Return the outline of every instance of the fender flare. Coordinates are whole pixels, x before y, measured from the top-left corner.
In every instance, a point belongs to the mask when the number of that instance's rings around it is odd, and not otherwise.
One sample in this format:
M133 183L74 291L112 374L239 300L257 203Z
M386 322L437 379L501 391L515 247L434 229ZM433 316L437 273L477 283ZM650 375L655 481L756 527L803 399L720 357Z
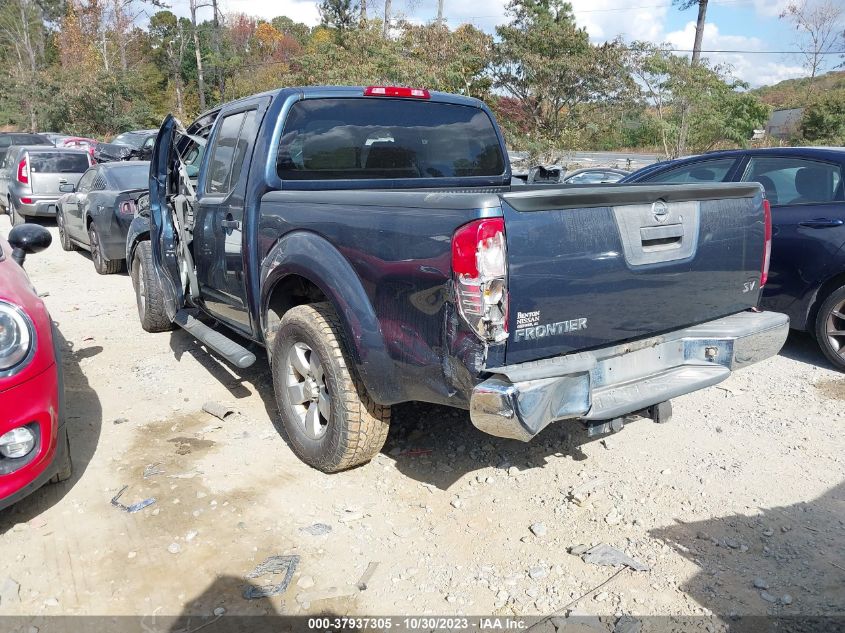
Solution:
M260 308L261 330L266 341L268 322L269 300L277 284L289 275L297 275L306 279L320 289L334 307L341 322L355 369L371 397L378 403L387 405L405 401L403 391L397 381L394 363L387 350L378 318L358 276L347 259L326 239L314 233L302 231L287 234L278 240L262 262L260 274Z

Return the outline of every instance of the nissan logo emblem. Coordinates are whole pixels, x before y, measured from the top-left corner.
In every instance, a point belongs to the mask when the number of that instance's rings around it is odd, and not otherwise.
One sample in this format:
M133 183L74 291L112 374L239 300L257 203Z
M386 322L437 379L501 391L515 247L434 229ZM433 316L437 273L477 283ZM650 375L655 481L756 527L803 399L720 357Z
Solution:
M669 209L666 203L662 200L658 200L652 204L652 213L656 221L661 223L665 223L669 216Z

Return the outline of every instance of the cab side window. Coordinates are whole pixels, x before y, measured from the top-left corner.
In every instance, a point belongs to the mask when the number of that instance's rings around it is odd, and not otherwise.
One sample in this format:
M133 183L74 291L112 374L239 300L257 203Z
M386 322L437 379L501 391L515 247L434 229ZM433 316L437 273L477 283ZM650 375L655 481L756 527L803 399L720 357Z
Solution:
M77 191L81 193L86 193L90 191L93 183L97 175L97 169L91 169L86 172L81 178L79 182L77 187Z
M736 160L734 157L701 161L684 165L661 173L645 179L645 182L676 184L714 182L721 182L725 181Z
M239 135L246 113L240 112L226 117L222 121L218 132L215 137L211 151L206 180L206 193L213 194L227 194L231 189L230 177L238 143Z
M815 204L829 203L843 200L843 183L841 169L838 165L818 161L789 157L752 157L741 179L746 182L757 182L763 185L768 199L773 206Z

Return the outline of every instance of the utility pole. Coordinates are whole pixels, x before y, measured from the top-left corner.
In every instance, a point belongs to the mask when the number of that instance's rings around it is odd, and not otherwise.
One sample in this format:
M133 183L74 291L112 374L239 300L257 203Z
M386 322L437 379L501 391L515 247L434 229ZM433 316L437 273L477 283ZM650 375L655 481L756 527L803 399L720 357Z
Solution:
M386 39L389 35L390 27L391 12L391 8L392 0L385 0L384 7L384 16L383 35Z
M368 18L367 11L367 4L366 0L360 0L360 21L362 26L366 22Z
M691 63L694 66L698 64L702 46L703 35L705 24L708 0L698 0L698 15L696 25L696 31L692 56Z
M438 0L437 23L440 25L444 24L444 0Z

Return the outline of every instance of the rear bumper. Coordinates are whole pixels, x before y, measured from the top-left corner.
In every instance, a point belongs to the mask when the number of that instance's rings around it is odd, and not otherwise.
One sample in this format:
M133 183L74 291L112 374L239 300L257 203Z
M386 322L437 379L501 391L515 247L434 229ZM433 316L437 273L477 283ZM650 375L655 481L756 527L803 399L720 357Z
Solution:
M477 428L492 435L528 441L552 422L566 419L607 420L626 415L656 404L721 382L734 371L778 354L790 330L787 315L770 312L744 312L660 336L621 345L544 360L490 369L494 375L474 388L470 403L471 420Z
M23 196L32 200L32 204L26 204L22 203L20 197L15 196L16 205L19 213L24 216L56 217L58 197L40 197L36 195Z

